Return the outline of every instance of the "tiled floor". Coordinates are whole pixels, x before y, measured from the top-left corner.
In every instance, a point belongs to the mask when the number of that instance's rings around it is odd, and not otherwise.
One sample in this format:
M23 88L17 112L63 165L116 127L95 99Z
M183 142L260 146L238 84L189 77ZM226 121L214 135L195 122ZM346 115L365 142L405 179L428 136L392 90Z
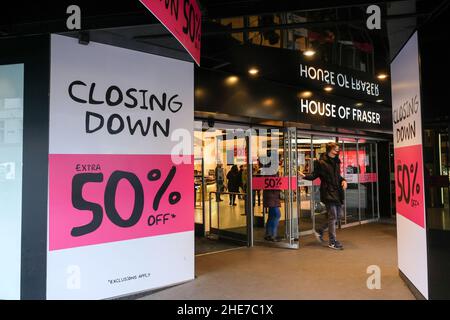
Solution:
M263 247L246 248L196 257L196 280L141 298L150 300L159 299L178 299L182 300L201 299L285 299L289 300L318 299L415 299L399 276L397 266L396 232L395 225L377 224L370 224L338 231L338 237L346 248L342 251L335 251L316 243L313 237L300 238L301 249L293 250ZM381 290L368 290L367 285L367 268L373 265L379 266L381 270Z

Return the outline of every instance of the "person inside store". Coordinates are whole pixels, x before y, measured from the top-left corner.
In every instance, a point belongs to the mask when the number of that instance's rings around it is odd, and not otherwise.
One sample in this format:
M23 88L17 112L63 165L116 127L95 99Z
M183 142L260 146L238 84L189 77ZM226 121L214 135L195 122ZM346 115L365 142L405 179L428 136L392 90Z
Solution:
M247 213L247 191L247 183L248 175L247 168L244 164L242 167L241 165L241 182L240 184L243 195L244 194L243 198L245 202L245 213L241 215L246 215Z
M341 217L345 191L347 188L347 181L341 176L340 169L340 161L339 159L340 145L334 142L326 144L326 153L322 154L319 160L314 160L314 170L311 174L307 175L300 173L300 178L311 181L320 178L321 182L320 189L320 201L326 205L327 210L328 222L314 233L317 239L320 243L324 242L323 236L326 229L328 229L329 241L328 247L337 250L342 250L343 246L336 238L336 224Z
M267 241L278 242L281 240L277 236L279 222L281 217L281 213L280 209L281 205L281 190L263 190L263 206L269 210L268 215L268 220L266 226L266 233L264 239Z
M305 174L306 173L309 173L310 169L309 166L309 162L306 162L304 169ZM308 196L308 192L309 190L308 186L304 186L304 190L307 197Z
M237 206L236 201L236 193L239 193L240 179L239 170L237 166L238 165L233 165L232 169L228 172L227 176L228 184L228 190L230 194L230 206Z
M243 193L247 192L244 189L244 185L246 184L246 180L245 182L243 181L244 169L245 166L243 165L242 164L239 168L239 189L241 189L245 191L241 192ZM239 195L238 197L239 199L243 199L243 196Z
M253 206L254 208L256 205L256 196L258 199L258 205L260 208L261 202L261 190L252 190ZM260 170L261 165L258 161L258 165L253 165L252 168L253 173L253 177L256 177L261 176L261 168Z
M216 184L217 188L216 193L217 191L216 197L216 201L219 202L223 201L220 194L224 191L224 180L225 176L223 167L221 163L218 163L215 170Z

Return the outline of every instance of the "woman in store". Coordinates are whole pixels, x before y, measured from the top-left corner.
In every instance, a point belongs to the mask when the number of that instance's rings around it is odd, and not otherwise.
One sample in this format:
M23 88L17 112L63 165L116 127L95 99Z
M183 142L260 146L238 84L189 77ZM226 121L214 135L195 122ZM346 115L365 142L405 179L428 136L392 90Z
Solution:
M240 179L239 171L238 166L234 165L227 175L228 185L228 191L231 193L239 193L239 187L241 182ZM230 194L230 205L232 206L236 206L236 194Z

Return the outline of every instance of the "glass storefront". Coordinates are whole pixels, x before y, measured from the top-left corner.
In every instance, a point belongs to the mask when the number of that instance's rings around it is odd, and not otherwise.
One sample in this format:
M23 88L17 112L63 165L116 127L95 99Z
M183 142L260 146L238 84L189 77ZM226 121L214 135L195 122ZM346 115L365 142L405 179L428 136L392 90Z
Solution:
M254 183L248 186L250 174L252 182L262 178L283 178L289 186L278 191L281 207L277 233L279 241L275 245L298 249L298 238L312 233L314 229L327 223L326 207L320 200L320 178L313 182L297 179L300 172L307 174L314 170L314 163L326 150L326 143L337 142L341 145L341 173L348 181L342 218L339 222L341 227L349 226L379 219L378 193L377 146L376 141L348 137L326 136L305 133L294 128L251 128L240 125L215 123L204 121L196 121L195 132L195 204L197 235L206 237L232 240L249 245L267 244L267 224L269 220L269 209L264 206L264 197L267 191L261 189Z
M360 200L360 191L359 176L361 171L360 164L361 157L358 148L357 140L351 139L341 138L339 142L342 144L341 168L342 176L347 180L348 188L345 193L344 214L344 224L358 223L361 219L360 212L360 207L365 205L363 201Z
M22 196L23 156L23 111L24 89L24 64L15 64L13 65L0 65L0 205L0 248L3 258L0 272L8 276L0 280L0 296L5 299L20 299L20 294L21 241L22 219Z
M449 156L449 131L448 127L437 127L432 129L426 129L424 141L425 155L425 179L428 189L426 194L427 212L428 217L427 222L430 229L437 230L446 231L450 230L449 194L449 168L450 168L448 156Z
M248 162L246 154L247 150L247 144L244 130L242 127L226 125L216 125L212 127L202 127L202 122L195 122L195 141L194 145L195 157L194 173L195 177L195 222L197 226L197 236L204 236L228 238L239 241L246 242L248 238L247 234L246 201L247 197L246 190L243 180Z

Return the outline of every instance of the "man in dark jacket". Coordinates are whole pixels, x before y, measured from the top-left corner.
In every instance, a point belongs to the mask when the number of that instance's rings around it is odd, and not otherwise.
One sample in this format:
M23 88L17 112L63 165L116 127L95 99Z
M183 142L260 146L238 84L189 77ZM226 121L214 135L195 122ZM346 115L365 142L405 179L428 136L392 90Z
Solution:
M320 159L314 162L314 172L310 175L307 176L300 174L304 179L312 181L318 178L321 178L320 193L321 202L326 205L328 218L328 223L321 227L315 234L316 237L322 244L323 240L323 233L328 227L329 235L329 247L338 250L343 250L343 245L336 240L336 221L341 218L342 207L344 200L344 190L347 189L347 183L340 173L339 146L337 143L328 143L326 147L326 153L321 155Z

